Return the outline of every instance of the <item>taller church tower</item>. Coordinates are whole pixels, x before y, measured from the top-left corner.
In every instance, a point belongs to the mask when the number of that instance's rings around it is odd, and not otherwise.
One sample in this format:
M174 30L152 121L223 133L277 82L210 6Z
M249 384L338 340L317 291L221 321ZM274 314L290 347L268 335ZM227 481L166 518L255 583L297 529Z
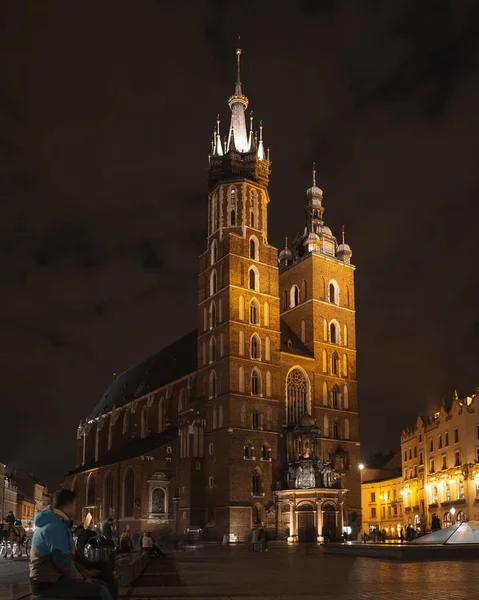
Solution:
M234 93L229 99L231 115L228 137L222 142L218 117L209 161L208 236L207 250L200 258L198 314L198 386L208 403L207 415L205 464L207 488L206 493L206 530L210 537L230 533L243 537L250 532L252 520L263 523L267 511L274 527L273 494L276 479L281 479L279 465L278 430L280 423L280 333L278 250L269 244L267 213L270 200L268 191L271 163L263 141L263 126L259 124L259 134L254 131L253 115L249 115L249 132L246 125L248 100L243 92L240 74L241 49L237 49L237 75Z

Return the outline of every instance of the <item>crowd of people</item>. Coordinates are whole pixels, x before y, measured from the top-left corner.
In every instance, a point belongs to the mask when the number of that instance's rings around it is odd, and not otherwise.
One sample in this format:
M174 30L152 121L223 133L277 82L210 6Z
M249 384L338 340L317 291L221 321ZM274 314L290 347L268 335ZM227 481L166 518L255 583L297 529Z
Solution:
M116 600L118 595L115 568L115 551L121 554L133 553L134 543L129 527L122 532L117 547L114 541L114 519L108 519L102 527L101 547L104 551L100 560L91 561L88 555L88 547L100 547L99 532L82 525L73 526L72 516L76 514L76 494L72 491L63 489L54 493L52 503L35 517L35 526L30 557L30 583L33 596L39 600L51 598L94 598L100 600ZM140 547L141 551L152 556L166 556L155 543L150 532L144 532L140 539Z

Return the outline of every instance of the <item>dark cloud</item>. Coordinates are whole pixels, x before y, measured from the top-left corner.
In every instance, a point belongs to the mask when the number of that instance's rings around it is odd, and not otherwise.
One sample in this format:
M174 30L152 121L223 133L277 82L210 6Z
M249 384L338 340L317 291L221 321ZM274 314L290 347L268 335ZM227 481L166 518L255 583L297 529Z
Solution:
M228 98L233 90L237 36L242 37L244 89L257 118L263 118L265 139L272 149L273 173L270 187L269 242L280 245L304 226L305 191L311 180L311 162L316 161L319 185L324 189L325 219L338 236L344 224L356 266L357 331L362 440L365 454L398 445L400 429L456 389L465 396L476 386L479 348L478 280L475 273L478 176L476 163L478 130L478 6L476 2L380 2L300 1L293 3L254 2L154 3L103 2L92 10L83 3L30 3L8 0L0 16L0 55L5 57L0 78L0 192L4 200L0 231L0 271L3 286L0 298L0 327L6 338L0 368L8 410L3 412L0 460L26 466L55 480L74 463L75 428L101 396L111 377L195 327L198 254L206 248L207 154L215 117L219 111L223 136L228 129ZM21 420L26 443L18 444L17 425Z

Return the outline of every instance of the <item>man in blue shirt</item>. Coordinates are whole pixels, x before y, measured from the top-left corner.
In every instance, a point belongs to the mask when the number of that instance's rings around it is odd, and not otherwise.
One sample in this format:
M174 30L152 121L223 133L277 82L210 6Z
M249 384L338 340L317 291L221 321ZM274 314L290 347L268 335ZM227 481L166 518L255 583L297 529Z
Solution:
M79 572L74 563L72 557L74 547L71 529L71 518L75 513L76 495L73 491L62 489L54 493L52 504L36 515L34 522L36 527L33 537L30 558L30 582L33 595L38 598L95 598L99 600L111 600L111 596L106 586L93 582Z

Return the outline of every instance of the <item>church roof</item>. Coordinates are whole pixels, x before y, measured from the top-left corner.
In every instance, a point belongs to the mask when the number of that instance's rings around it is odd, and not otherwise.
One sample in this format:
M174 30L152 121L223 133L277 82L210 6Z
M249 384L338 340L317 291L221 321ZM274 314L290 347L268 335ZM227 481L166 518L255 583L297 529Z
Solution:
M153 433L144 438L140 438L134 439L123 445L115 447L109 450L99 462L92 461L69 472L68 475L73 475L96 468L116 463L133 458L140 457L173 441L178 437L178 429L174 427L160 433Z
M113 406L117 408L125 405L137 399L197 370L197 331L195 330L171 344L142 362L132 367L114 378L109 387L90 415L89 419L95 418L112 410Z
M310 358L314 358L314 354L309 349L285 322L281 318L280 323L280 329L281 333L280 340L280 350L283 352L299 356L304 356Z

